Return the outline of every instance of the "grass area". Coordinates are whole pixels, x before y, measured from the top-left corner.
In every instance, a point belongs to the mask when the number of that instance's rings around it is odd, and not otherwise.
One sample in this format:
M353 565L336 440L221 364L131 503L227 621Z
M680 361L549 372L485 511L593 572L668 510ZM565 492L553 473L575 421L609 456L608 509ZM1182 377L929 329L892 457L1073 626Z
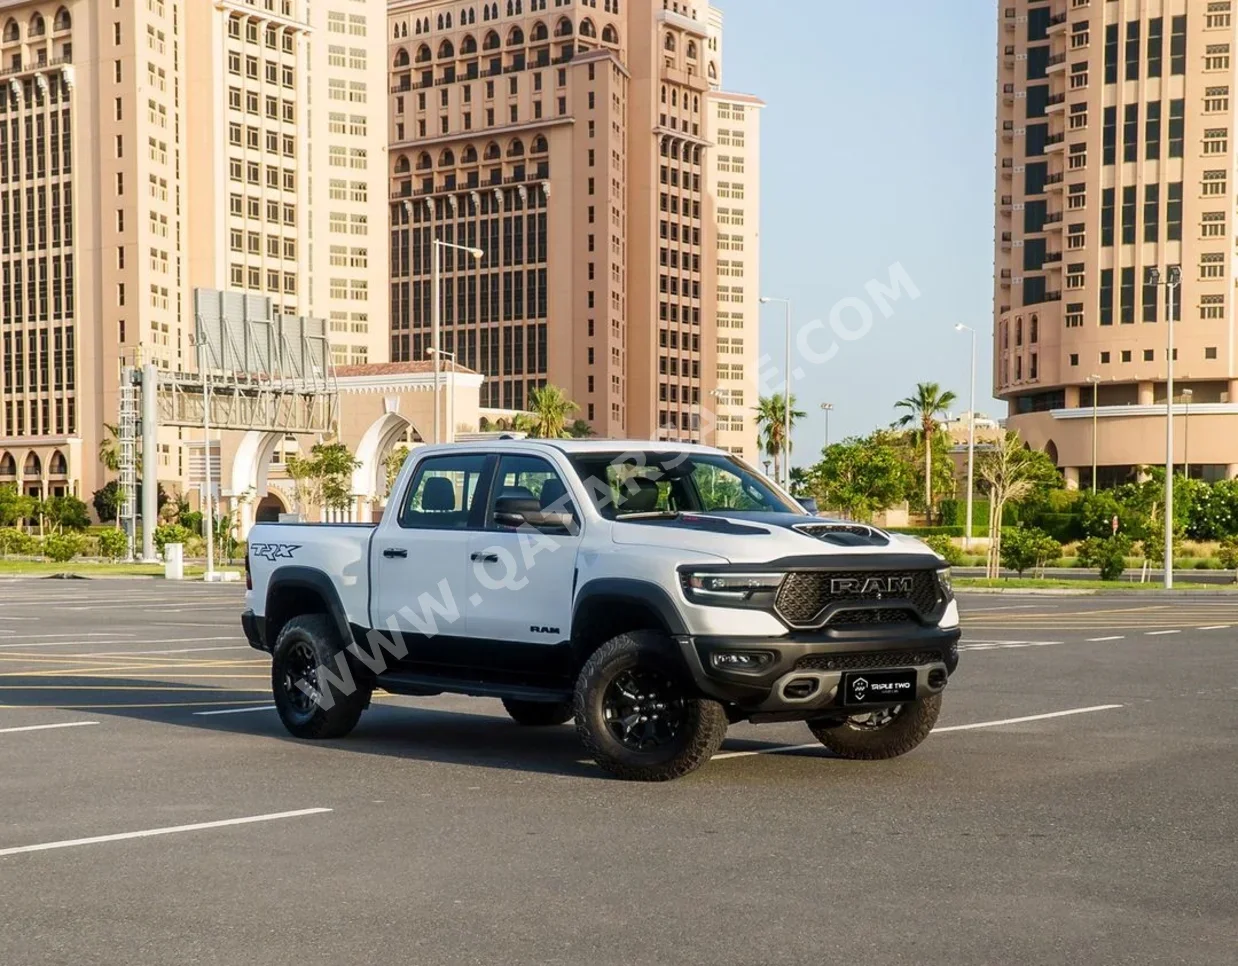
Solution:
M115 576L149 576L163 578L164 564L148 564L108 563L81 561L71 561L63 564L45 561L9 560L0 559L0 576L45 576L63 574L70 574L86 577ZM201 577L204 572L204 566L186 565L184 569L186 578ZM220 569L234 569L223 565Z
M1000 578L996 580L981 578L955 576L952 581L953 586L960 589L981 588L1005 589L1076 590L1114 590L1135 592L1163 590L1160 580L1150 581L1142 584L1128 576L1116 581L1060 579L1026 577L1022 578ZM1193 582L1181 579L1175 575L1174 588L1185 590L1238 591L1238 587L1228 586L1224 584Z

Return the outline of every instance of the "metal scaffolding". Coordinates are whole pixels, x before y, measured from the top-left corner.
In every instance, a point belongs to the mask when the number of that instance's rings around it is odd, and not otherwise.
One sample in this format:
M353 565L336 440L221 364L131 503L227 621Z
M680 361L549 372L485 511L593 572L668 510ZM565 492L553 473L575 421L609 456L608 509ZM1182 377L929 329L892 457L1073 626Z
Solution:
M125 367L122 371L118 420L119 476L118 511L121 524L127 538L127 559L134 560L135 540L137 524L137 451L139 412L138 390L135 368Z

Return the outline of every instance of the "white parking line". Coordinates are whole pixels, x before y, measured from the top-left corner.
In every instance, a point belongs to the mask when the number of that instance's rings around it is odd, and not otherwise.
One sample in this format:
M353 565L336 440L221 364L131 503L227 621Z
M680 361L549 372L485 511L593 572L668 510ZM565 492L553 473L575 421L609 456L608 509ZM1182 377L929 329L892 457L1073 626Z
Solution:
M206 711L194 712L194 716L204 716L227 715L254 712L263 712L276 710L276 705L265 706L234 708Z
M69 728L94 725L98 725L99 721L77 721L72 722L5 728L0 728L0 734L23 732L29 732L47 730Z
M1114 704L1073 709L1014 718L935 728L929 736L959 731L983 729L1097 712L1122 708L1123 705ZM822 747L818 741L801 745L783 746L754 750L721 753L713 756L713 760L746 757L767 754L774 754L813 749Z
M1161 630L1146 632L1146 636L1155 636L1172 635L1181 633L1181 630Z
M83 641L79 639L24 643L12 643L0 644L0 648L13 649L17 648L63 646L87 643L114 647L126 644L161 644L184 643L211 641L236 641L238 634L224 636L180 638L149 640L136 639L99 641ZM130 654L146 652L125 651L119 653L126 653ZM115 637L120 635L107 635Z
M1200 627L1199 630L1207 631L1216 630L1230 629L1231 625L1214 625L1212 626Z
M1105 642L1125 639L1125 635L1113 636L1099 637L1087 639L1087 642Z
M57 849L195 831L285 819L331 812L331 808L311 808L305 809L218 821L83 838L9 848L0 850L0 857L24 853Z
M165 650L130 651L100 652L93 652L81 656L94 657L107 656L158 655L168 655L204 651L215 651L231 649L250 649L250 645L246 644L221 645ZM213 638L218 640L234 640L235 636L224 638ZM204 638L187 638L183 640L204 640ZM205 638L206 641L212 638Z

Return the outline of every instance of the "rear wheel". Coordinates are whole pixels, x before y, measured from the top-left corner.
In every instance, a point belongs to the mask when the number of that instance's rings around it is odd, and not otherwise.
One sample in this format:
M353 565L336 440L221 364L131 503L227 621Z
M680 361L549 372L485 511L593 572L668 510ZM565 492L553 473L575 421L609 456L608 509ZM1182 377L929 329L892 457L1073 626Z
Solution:
M548 703L503 699L503 706L511 718L519 725L530 727L544 727L561 725L571 720L575 712L572 702Z
M636 631L613 638L591 656L580 673L575 694L576 727L584 745L604 771L626 780L663 781L685 776L710 759L722 743L729 723L721 703L695 696L666 636L656 632Z
M319 669L325 667L337 675L340 671L335 664L344 647L333 621L325 615L311 614L293 618L282 628L273 651L272 686L277 711L287 730L297 738L324 739L343 737L353 730L368 702L368 690L346 679L344 688L323 679ZM347 683L353 683L351 691L346 690Z
M823 745L840 757L853 760L882 760L897 757L910 752L926 739L935 725L940 712L941 694L936 694L915 702L853 715L844 719L820 719L808 722L809 729Z

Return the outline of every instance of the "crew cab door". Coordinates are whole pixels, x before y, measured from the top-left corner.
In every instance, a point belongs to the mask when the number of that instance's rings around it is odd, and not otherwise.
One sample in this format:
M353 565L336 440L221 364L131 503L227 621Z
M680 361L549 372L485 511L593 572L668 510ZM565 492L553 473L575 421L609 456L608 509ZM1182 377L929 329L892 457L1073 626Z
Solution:
M511 454L501 456L487 502L484 530L473 534L469 546L469 629L474 639L534 645L534 652L526 648L505 648L516 662L522 658L539 661L538 646L560 645L570 639L577 553L581 542L580 514L571 501L562 476L550 462L540 456ZM496 520L496 504L503 496L535 500L541 509L561 509L572 514L575 524L568 527L525 526L517 529Z
M468 637L468 560L470 535L482 525L486 486L495 458L474 452L427 457L419 463L402 493L392 495L393 503L372 540L370 617L372 626L383 631L399 629L412 656L436 663L441 659L449 664L454 641Z

